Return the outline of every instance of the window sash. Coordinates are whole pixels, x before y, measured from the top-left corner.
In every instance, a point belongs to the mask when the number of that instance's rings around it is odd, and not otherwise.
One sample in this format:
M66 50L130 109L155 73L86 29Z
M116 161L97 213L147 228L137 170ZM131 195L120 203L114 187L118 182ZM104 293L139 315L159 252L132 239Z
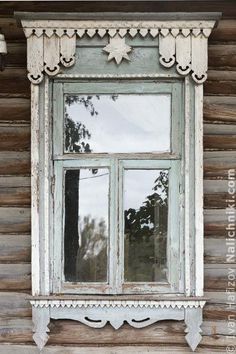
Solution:
M183 115L183 103L182 82L173 80L170 82L166 82L149 80L141 81L132 79L132 82L124 80L118 83L105 80L101 81L95 80L91 82L84 81L78 82L71 82L55 81L53 88L54 105L53 108L53 160L83 158L115 156L120 156L123 158L134 158L138 156L144 158L155 158L153 159L180 157L182 156L182 148L180 139L183 128L183 123L181 118ZM150 153L111 153L64 153L64 95L69 94L86 94L90 95L95 94L111 94L109 93L120 94L171 94L171 113L170 122L171 126L170 147L170 152Z
M180 160L122 160L115 158L109 158L107 159L87 159L73 160L55 161L55 202L54 225L54 279L56 279L53 290L62 293L95 294L110 294L123 293L123 294L156 292L161 293L178 293L182 292L181 285L179 282L179 266L176 266L179 260L180 252L180 245L181 229L179 212L180 206L179 190L180 180ZM64 174L66 169L77 169L86 167L93 168L108 167L110 171L109 188L110 192L109 197L109 223L108 248L108 283L72 283L64 281ZM126 169L169 169L168 224L167 254L168 274L168 282L136 283L124 283L124 226L123 195L123 171Z

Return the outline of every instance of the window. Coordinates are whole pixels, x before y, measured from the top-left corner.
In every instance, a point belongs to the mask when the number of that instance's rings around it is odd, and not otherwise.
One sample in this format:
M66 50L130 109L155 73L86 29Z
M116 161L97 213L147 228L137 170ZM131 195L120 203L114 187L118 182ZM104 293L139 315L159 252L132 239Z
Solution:
M159 292L182 293L183 289L180 273L180 240L183 236L180 223L181 197L181 164L183 147L181 140L183 123L181 119L182 84L176 82L168 83L145 80L141 82L137 80L125 81L118 83L103 81L54 83L55 108L54 121L54 137L53 144L55 173L55 210L59 211L55 215L55 255L64 255L56 261L55 270L59 275L55 290L61 293L110 294Z
M203 286L202 145L202 116L203 84L207 76L207 40L219 14L204 13L198 14L78 14L43 14L19 13L27 39L28 77L31 82L32 146L32 295L31 299L34 327L34 339L40 349L46 344L49 319L73 319L92 327L101 328L108 322L117 330L125 321L135 328L140 328L161 320L184 320L187 327L186 339L192 349L196 348L201 339L202 308L207 300L203 297Z

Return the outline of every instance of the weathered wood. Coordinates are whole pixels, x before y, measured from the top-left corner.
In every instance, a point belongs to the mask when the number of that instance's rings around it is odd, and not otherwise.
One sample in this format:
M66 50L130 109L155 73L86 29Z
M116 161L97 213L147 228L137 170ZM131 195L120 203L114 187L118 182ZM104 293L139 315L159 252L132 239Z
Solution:
M231 97L217 96L218 97L205 96L204 99L204 120L206 121L217 122L224 122L231 123L231 122L235 123L236 121L236 116L235 112L236 108L236 99L235 97Z
M28 208L5 207L0 207L0 232L3 233L29 233L30 231L30 209Z
M205 194L204 197L204 207L210 209L210 208L214 208L221 209L227 207L228 203L227 204L227 200L229 197L228 193L217 193L213 194Z
M15 19L11 17L0 17L0 26L2 33L4 33L6 41L15 40L25 40L25 36L23 30L18 25L16 19Z
M23 292L9 292L5 291L7 292L0 292L0 317L3 318L10 318L14 317L17 318L30 317L31 315L31 308L30 303L26 298L30 295L27 293Z
M13 98L7 97L9 98L0 98L0 121L3 122L29 122L30 120L30 99L28 98Z
M5 177L0 177L0 206L17 206L30 205L30 178L28 177L14 177L9 176Z
M205 238L204 243L204 257L205 263L226 263L226 257L227 251L226 240L223 238L219 238L219 239L211 237L207 238Z
M125 353L130 354L157 354L169 353L192 354L189 348L177 345L170 346L170 345L161 346L149 345L151 346L144 345L140 346L136 345L132 346L117 346L115 347L111 345L107 346L72 346L48 346L44 349L43 353L48 354L79 354L77 353L86 354L121 354ZM38 354L38 350L35 346L29 345L18 345L2 344L0 347L0 354L11 354L16 351L19 354ZM222 354L222 348L213 348L209 346L209 347L198 348L197 353L202 354Z
M228 181L226 180L209 180L205 179L204 182L204 192L205 194L222 193L226 193L228 190Z
M204 210L204 231L205 237L212 236L221 236L226 237L227 235L226 227L227 225L227 216L225 212L225 209L206 209L208 210Z
M8 152L0 152L0 167L1 175L29 175L30 173L30 153L28 152L12 152L6 151Z
M8 67L14 66L15 67L25 67L26 65L26 40L22 40L24 41L10 42L8 40L7 47L8 52L6 62Z
M229 269L230 267L235 269L235 264L231 264L229 263L227 264L205 264L204 272L205 280L205 290L208 291L217 291L221 290L223 291L227 288L228 284L228 279ZM220 318L214 314L215 318L221 319L223 318ZM229 313L231 311L232 313L232 307L230 311L229 309ZM227 306L226 304L225 307Z
M28 78L27 80L26 69L24 68L18 68L6 67L4 71L0 72L0 79L1 83L0 88L0 98L6 98L21 97L30 98L30 84ZM10 100L9 103L11 102Z
M226 179L228 176L228 170L236 168L236 157L235 152L228 151L210 152L209 151L204 153L204 177L207 178L222 178Z
M31 278L30 274L31 272L31 268L30 264L0 264L0 290L9 290L7 291L14 290L12 291L21 290L30 290L31 286Z
M235 95L236 91L236 73L235 71L217 70L209 70L208 75L208 79L205 84L204 87L204 91L206 95L218 94L223 95Z
M26 262L30 262L31 256L31 248L30 239L31 241L30 235L9 235L3 234L5 235L0 235L0 262L11 262L15 263Z
M235 2L230 0L200 1L137 1L135 5L135 12L183 12L183 8L185 12L223 12L223 18L235 18L236 14L234 3ZM111 11L134 12L134 4L132 0L125 2L123 1L111 2L108 10L106 1L90 1L86 2L82 1L75 2L69 1L65 3L58 2L56 10L59 12L71 12L72 7L74 12L93 12L97 11L104 12ZM55 3L51 1L47 2L47 8L43 3L37 2L32 2L20 3L16 1L3 2L5 3L1 11L2 15L12 16L14 11L55 11Z
M13 125L9 126L5 125L0 125L0 150L3 151L24 151L29 150L30 146L30 127L25 125Z
M231 44L221 45L223 44L218 44L216 45L209 45L208 56L209 54L209 68L223 67L227 68L236 67L236 49L235 45Z
M236 135L221 135L223 136L217 135L205 135L204 138L204 148L207 150L213 150L211 149L218 150L231 150L236 148Z
M229 41L235 41L236 35L236 21L235 19L233 20L220 20L217 26L213 31L209 39L209 41L210 43L216 41L228 42Z

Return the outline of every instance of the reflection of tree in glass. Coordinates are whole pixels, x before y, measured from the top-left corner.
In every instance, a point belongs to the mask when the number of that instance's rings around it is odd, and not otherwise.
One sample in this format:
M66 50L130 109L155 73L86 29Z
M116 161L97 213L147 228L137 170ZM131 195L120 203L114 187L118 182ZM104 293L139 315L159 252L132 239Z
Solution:
M82 282L97 281L106 281L107 267L107 254L106 250L107 242L107 229L106 225L105 220L102 219L98 221L94 219L89 216L85 216L80 222L80 236L79 238L80 242L78 251L76 268L77 280Z
M160 171L159 177L155 180L155 184L153 188L154 193L148 196L139 209L130 208L124 211L125 227L125 233L126 251L125 258L126 278L131 281L151 281L156 280L161 276L160 268L165 267L166 259L167 220L168 210L168 171Z
M86 110L88 110L91 116L91 117L95 117L99 115L99 112L95 109L94 105L94 101L95 97L98 101L100 99L100 95L95 95L91 96L91 95L86 96L70 95L65 95L65 110L64 114L65 120L65 151L68 153L76 152L74 153L91 153L92 151L90 144L85 141L91 139L91 134L84 124L80 121L76 122L70 117L66 110L66 106L70 106L74 104L80 104L84 106ZM118 95L113 94L109 96L114 102L118 99Z

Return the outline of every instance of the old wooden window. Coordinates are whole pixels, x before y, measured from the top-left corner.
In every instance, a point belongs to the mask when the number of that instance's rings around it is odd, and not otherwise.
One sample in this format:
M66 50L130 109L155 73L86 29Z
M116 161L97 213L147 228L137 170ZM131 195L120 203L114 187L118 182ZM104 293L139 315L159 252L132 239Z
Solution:
M60 292L97 293L115 294L126 293L168 292L173 293L183 292L180 257L181 253L180 247L182 238L180 209L183 196L181 178L181 161L183 157L183 149L181 113L183 98L181 84L177 82L166 83L147 80L125 80L121 82L101 81L54 82L54 130L53 149L55 172L55 238L55 275L54 291Z
M206 301L203 295L203 266L202 149L202 115L203 83L207 77L207 39L219 15L210 13L190 14L67 14L47 13L43 14L19 13L27 39L28 77L31 81L32 117L32 255L32 304L35 342L41 349L47 341L49 319L73 319L92 327L101 328L108 322L117 330L125 321L135 328L141 328L162 319L185 321L187 328L186 340L194 351L201 339L202 309Z

